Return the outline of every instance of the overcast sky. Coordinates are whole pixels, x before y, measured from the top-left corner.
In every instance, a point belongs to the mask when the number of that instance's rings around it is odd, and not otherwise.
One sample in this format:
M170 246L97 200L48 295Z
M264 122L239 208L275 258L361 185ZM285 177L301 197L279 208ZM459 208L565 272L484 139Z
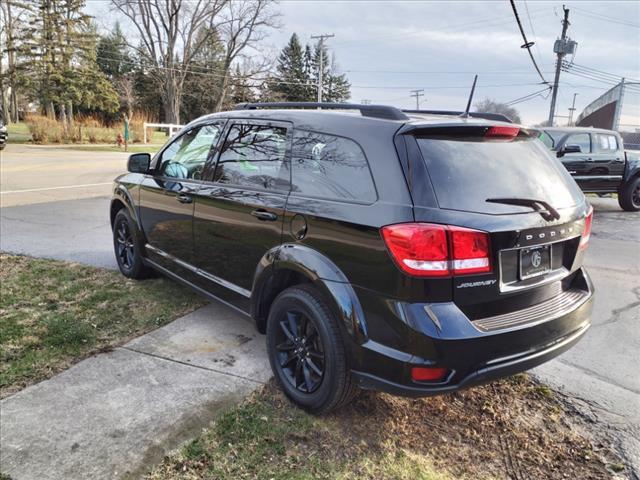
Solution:
M425 89L421 107L436 109L463 109L475 72L480 75L475 99L489 98L507 102L541 89L540 80L525 49L521 49L522 40L508 0L484 2L480 1L334 1L282 0L278 7L282 14L282 29L273 32L266 41L276 53L295 31L305 43L312 34L335 34L328 44L340 67L352 84L352 102L364 100L403 107L415 107L415 100L409 96L412 89ZM579 43L574 63L622 77L640 79L640 1L566 1L570 11L568 35ZM561 32L562 2L515 0L528 40L536 42L533 51L546 80L552 82L555 58L552 45ZM567 115L574 93L578 93L576 101L577 113L612 85L562 73L558 101L557 115ZM550 100L538 97L517 106L524 123L537 123L547 118ZM628 91L623 121L640 125L640 95ZM89 1L91 13L100 13L98 20L104 22L106 2ZM557 124L566 123L566 118L557 118Z

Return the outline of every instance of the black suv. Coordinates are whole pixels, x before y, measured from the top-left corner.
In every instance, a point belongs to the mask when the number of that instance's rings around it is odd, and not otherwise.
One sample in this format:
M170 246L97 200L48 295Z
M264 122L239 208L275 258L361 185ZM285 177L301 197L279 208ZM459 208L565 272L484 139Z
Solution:
M603 129L576 127L553 128L549 127L541 130L540 138L558 157L585 193L596 193L600 194L617 193L619 205L626 211L640 211L640 158L631 152L625 152L622 138L618 132Z
M129 172L116 179L110 213L117 261L124 276L141 279L150 267L253 316L258 330L266 335L269 358L276 378L287 395L300 406L319 414L348 403L359 387L415 397L448 392L532 368L571 348L589 329L594 287L582 265L590 234L592 210L581 191L558 160L537 139L537 133L509 123L450 115L409 115L392 107L334 104L244 104L234 111L213 114L193 121L152 158L147 154L130 155Z

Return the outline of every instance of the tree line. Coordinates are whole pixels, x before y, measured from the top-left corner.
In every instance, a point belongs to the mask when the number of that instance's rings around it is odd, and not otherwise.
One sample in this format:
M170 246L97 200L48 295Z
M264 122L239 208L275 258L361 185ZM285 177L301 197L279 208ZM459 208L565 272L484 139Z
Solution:
M234 103L252 101L312 101L316 100L321 50L319 44L303 46L295 33L276 59L272 59L265 48L265 39L272 30L280 27L277 5L271 0L111 0L110 7L118 20L108 33L99 32L94 19L86 13L86 0L1 0L0 5L0 51L0 86L4 119L14 122L33 105L48 117L70 125L77 114L97 115L107 123L132 116L134 110L168 123L182 123L203 114L230 108ZM343 102L348 99L350 86L345 76L338 73L335 58L323 47L323 93L325 101Z

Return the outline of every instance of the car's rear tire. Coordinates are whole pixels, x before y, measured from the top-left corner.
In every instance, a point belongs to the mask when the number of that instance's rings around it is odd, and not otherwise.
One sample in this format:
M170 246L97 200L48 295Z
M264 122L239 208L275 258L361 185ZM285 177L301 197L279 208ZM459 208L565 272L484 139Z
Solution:
M150 274L150 269L144 264L142 256L142 243L137 233L136 226L126 209L122 209L115 215L113 226L113 233L114 251L119 269L123 275L129 278L138 279L146 278Z
M626 211L640 211L640 176L636 176L624 184L621 188L618 195L618 200L620 207Z
M357 386L352 382L343 340L336 318L319 292L311 285L299 285L287 289L279 294L271 306L267 322L267 347L270 363L275 377L285 394L298 406L315 414L323 414L336 409L350 402L358 391Z

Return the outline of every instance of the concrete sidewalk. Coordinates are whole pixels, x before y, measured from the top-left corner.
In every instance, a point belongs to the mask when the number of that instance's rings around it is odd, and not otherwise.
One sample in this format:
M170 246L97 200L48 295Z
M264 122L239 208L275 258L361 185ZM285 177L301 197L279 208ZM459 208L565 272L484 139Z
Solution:
M211 304L108 353L97 355L81 362L56 377L28 388L0 402L0 470L15 479L104 479L138 477L162 459L165 454L193 437L223 409L239 401L267 380L271 374L263 336L257 333L249 319L220 304Z

